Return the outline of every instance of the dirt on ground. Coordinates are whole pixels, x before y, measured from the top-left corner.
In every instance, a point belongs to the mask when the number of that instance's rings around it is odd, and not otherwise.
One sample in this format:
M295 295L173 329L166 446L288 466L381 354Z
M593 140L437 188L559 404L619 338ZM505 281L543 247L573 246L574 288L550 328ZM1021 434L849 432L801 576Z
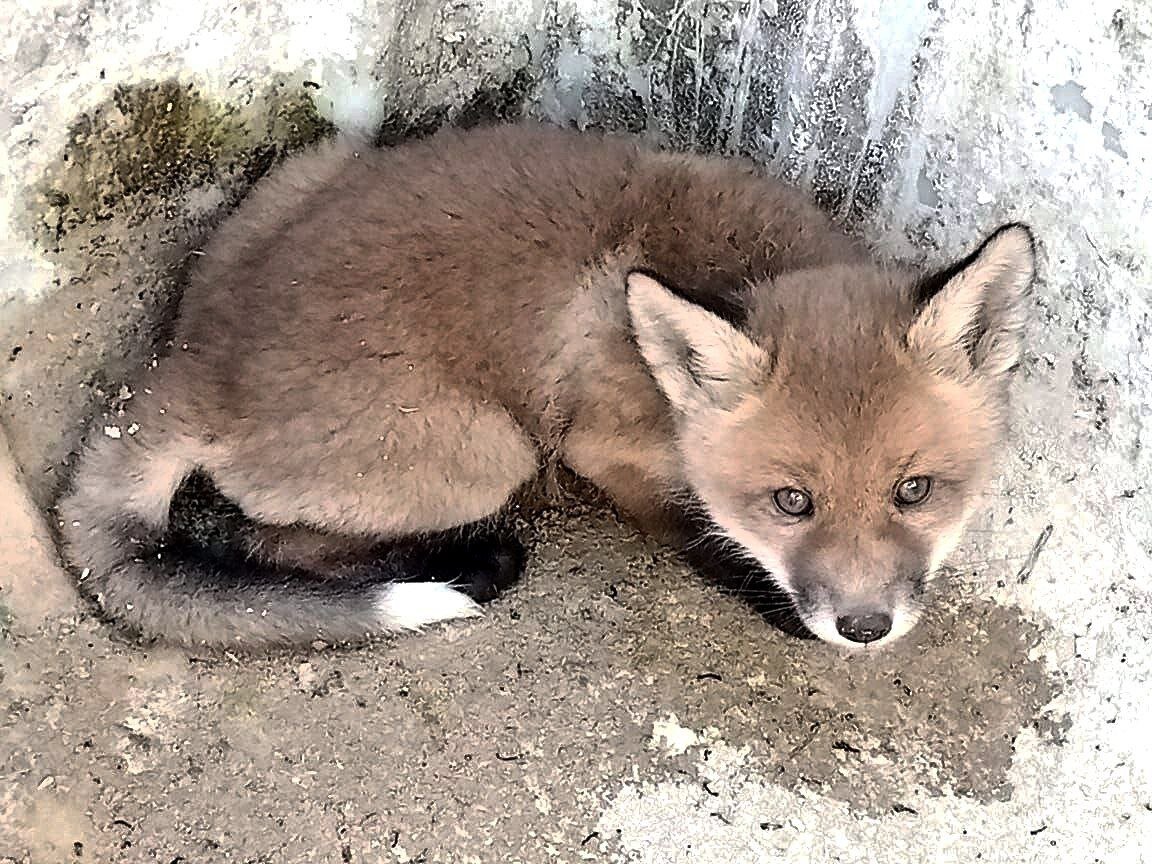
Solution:
M96 620L84 606L31 631L11 630L1 648L0 862L416 862L521 862L615 860L618 846L594 829L606 805L626 782L638 779L701 783L685 756L653 746L653 727L672 722L694 729L713 728L774 783L838 798L863 815L906 811L903 796L946 789L982 800L1004 800L1014 737L1029 724L1056 739L1061 723L1042 713L1056 686L1028 655L1038 631L1012 612L945 589L920 629L889 650L847 656L822 643L791 637L602 511L580 507L574 515L544 514L532 528L531 557L524 582L488 608L486 618L354 648L326 645L262 655L200 653L134 642ZM763 814L765 831L789 814Z

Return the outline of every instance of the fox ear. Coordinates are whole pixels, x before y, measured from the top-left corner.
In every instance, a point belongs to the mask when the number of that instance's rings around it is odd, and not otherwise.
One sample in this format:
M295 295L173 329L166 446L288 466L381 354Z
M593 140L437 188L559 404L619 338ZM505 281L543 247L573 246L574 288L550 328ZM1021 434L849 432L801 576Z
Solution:
M675 294L649 275L634 271L627 278L627 301L633 331L641 353L658 385L676 410L683 413L698 407L732 408L771 368L771 358L763 348L719 316Z
M1035 275L1036 263L1035 245L1031 231L1022 224L1009 224L997 230L966 258L921 282L915 289L919 310L907 334L908 346L941 372L966 377L974 373L984 377L1004 377L1018 363L1021 351L1025 301Z

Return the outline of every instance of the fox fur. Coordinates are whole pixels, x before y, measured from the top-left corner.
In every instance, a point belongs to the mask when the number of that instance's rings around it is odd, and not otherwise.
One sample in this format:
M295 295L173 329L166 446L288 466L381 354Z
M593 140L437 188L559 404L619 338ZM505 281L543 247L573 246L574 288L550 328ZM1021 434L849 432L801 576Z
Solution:
M790 595L805 626L828 642L849 646L891 641L915 624L925 588L960 535L991 472L1005 424L1008 378L1018 359L1035 254L1029 229L1013 223L994 232L963 260L937 274L875 259L798 192L742 160L659 152L631 139L524 124L439 134L382 151L339 140L287 161L256 187L203 251L183 297L170 354L137 382L128 418L139 430L115 440L95 433L59 506L66 555L106 614L143 635L193 644L246 645L352 639L477 614L474 599L450 584L420 578L420 564L389 565L363 555L380 544L459 529L490 518L553 459L603 491L627 515L662 538L688 545L701 530L719 535ZM240 563L182 552L164 541L173 493L199 471L263 533Z

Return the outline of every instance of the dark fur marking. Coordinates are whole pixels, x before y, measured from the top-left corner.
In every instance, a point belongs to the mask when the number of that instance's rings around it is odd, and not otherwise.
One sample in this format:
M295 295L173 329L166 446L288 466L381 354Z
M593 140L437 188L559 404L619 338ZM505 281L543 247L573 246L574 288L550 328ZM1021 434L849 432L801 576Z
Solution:
M521 543L494 518L447 531L378 544L364 560L338 567L331 573L351 587L393 581L446 581L478 602L489 602L520 579L526 557ZM252 559L249 540L259 525L219 491L208 475L196 470L183 481L173 497L168 528L161 545L170 556L221 566L221 574L236 574L235 578L249 584L256 582L284 583L285 571L264 565ZM320 579L322 575L292 568L293 578Z
M648 276L663 286L674 295L715 315L737 329L743 329L748 319L748 307L746 293L742 282L726 274L710 273L697 280L692 280L682 283L670 279L658 272L644 268L636 268L630 272Z
M1034 255L1036 245L1034 236L1030 228L1022 223L1009 223L1002 226L985 239L979 246L966 256L944 268L921 279L914 288L913 297L917 310L921 309L930 301L954 278L973 264L990 244L1006 232L1014 230L1021 230L1027 235Z

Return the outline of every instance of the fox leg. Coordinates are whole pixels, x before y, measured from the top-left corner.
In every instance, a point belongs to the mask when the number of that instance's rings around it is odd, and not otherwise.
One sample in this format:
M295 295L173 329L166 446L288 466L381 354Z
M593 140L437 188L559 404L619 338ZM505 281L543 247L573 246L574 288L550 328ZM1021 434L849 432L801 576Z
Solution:
M274 526L254 524L244 532L245 553L256 560L281 569L300 569L328 579L386 578L394 582L418 582L441 583L480 603L491 601L521 577L525 558L524 549L517 538L494 518L443 531L375 542L363 538L337 535L302 526Z
M691 540L693 531L688 495L672 480L675 455L659 441L620 441L617 436L593 427L572 429L565 439L561 454L566 465L605 494L626 518L646 533L666 544L678 547Z

